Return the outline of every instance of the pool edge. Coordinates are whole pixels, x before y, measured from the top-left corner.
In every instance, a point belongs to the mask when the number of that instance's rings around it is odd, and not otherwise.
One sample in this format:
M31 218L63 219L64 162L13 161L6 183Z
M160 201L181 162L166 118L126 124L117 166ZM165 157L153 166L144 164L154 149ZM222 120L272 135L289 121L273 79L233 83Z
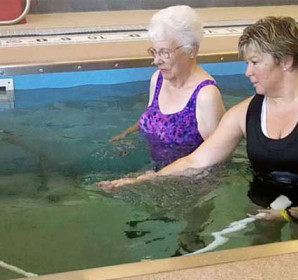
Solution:
M294 253L298 253L298 241L286 241L282 242L268 244L220 251L191 256L186 256L162 259L158 260L146 260L135 263L125 264L96 268L60 273L50 274L33 278L37 280L67 280L71 279L82 280L87 280L99 279L103 280L120 279L156 274L167 272L172 272L196 268L202 268L204 267L251 260L277 256ZM18 278L21 279L29 279L27 278ZM220 273L220 269L218 269L218 273Z

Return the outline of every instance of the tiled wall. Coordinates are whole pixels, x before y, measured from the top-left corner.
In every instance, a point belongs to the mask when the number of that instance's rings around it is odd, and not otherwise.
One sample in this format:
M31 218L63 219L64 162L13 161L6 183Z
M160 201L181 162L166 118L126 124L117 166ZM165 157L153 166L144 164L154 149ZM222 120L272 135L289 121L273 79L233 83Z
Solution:
M144 9L160 9L168 6L182 4L189 5L196 8L201 7L224 7L233 6L231 7L240 6L255 6L278 5L298 5L298 0L223 0L154 0L31 0L31 8L30 13L45 13L68 12L100 11L119 10Z

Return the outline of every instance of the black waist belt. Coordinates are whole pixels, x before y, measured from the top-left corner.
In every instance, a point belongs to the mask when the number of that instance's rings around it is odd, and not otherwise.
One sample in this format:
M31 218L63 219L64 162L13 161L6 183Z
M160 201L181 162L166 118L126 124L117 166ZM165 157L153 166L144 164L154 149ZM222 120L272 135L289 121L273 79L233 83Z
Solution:
M254 174L254 179L258 180L259 182L266 183L287 187L298 187L298 174L293 173L289 172L279 171L274 171L267 174Z
M250 188L247 194L254 203L263 207L268 207L280 194L287 196L292 202L294 206L298 205L298 174L287 172L275 171L268 174L254 174L253 180L250 184Z

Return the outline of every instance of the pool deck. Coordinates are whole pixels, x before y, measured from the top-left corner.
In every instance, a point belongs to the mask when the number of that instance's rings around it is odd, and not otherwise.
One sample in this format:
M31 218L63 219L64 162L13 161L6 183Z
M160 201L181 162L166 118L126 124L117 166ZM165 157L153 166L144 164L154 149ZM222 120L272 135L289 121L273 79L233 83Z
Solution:
M33 279L52 280L128 279L139 280L186 279L217 280L227 279L231 280L298 279L298 240L285 242L209 253L194 256L180 257L158 260L148 260L137 263L106 267L36 277ZM151 45L147 39L141 41L111 42L72 44L57 44L38 46L0 47L0 69L32 66L74 64L81 66L91 62L110 62L109 66L120 67L124 61L124 67L129 66L129 61L148 60L146 49ZM27 16L28 23L14 26L0 26L0 31L23 32L30 30L43 30L73 28L81 28L99 26L147 25L154 11L120 11L115 12L96 12L88 13L31 15ZM298 13L298 6L279 6L273 7L221 8L213 8L197 9L207 25L225 24L241 22L250 22L262 17L270 15L288 15L297 19ZM237 41L240 35L208 37L203 40L200 50L199 61L205 62L218 61L228 61L237 59ZM0 77L6 73L0 71Z
M97 68L114 68L129 67L132 61L136 64L141 61L146 61L145 65L150 65L151 61L148 56L146 51L150 44L149 40L133 40L129 41L89 43L30 45L14 47L10 47L0 46L0 69L4 69L7 67L36 66L45 65L65 65L70 64L76 68L83 69L85 64L99 62ZM50 14L32 15L27 15L27 24L22 24L11 26L0 26L0 33L9 31L12 35L15 32L28 32L28 30L41 30L41 31L78 28L119 26L128 25L148 25L151 17L156 11L154 10L144 10L140 11L95 12L83 13ZM286 15L298 18L298 5L293 6L221 8L205 8L197 9L205 25L230 25L248 22L252 22L264 16L273 15L279 16ZM211 36L204 38L200 47L199 62L225 61L230 61L237 60L237 42L240 34L232 35L226 36Z

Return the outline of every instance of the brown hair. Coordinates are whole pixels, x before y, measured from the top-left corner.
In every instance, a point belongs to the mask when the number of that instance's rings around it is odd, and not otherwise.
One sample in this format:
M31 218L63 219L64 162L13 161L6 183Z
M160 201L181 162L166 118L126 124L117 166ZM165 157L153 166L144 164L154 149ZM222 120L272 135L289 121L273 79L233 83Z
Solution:
M293 57L293 67L298 69L298 26L294 19L290 17L275 17L271 16L259 20L254 24L249 26L244 29L243 34L240 38L238 43L239 57L241 58L245 58L249 47L252 47L261 52L271 54L279 63L282 58L288 55Z

